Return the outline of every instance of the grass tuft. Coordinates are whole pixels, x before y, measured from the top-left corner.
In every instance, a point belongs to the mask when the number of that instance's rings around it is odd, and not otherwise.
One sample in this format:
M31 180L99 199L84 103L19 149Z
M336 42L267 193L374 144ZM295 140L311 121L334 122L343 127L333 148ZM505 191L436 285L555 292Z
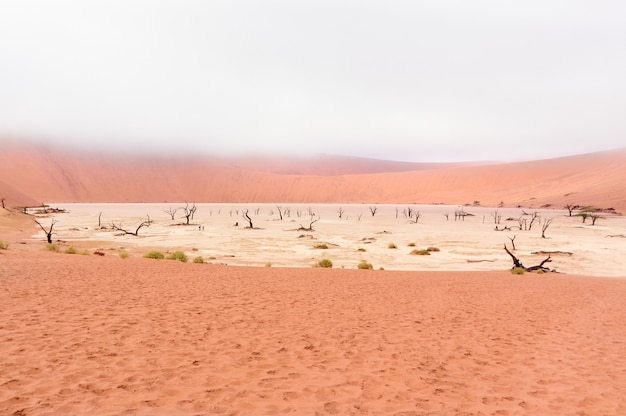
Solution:
M158 251L150 251L150 252L146 254L143 256L144 258L157 259L164 259L164 254Z
M204 263L205 262L202 256L198 256L193 259L193 263L200 264Z
M187 262L188 260L188 258L184 252L180 251L176 251L172 253L166 258L169 260L178 260L182 262Z
M416 250L412 250L410 254L413 255L430 255L430 252L426 249L414 249Z
M367 262L367 261L364 260L360 262L357 267L359 269L373 269L373 265L372 264Z
M331 268L333 267L333 264L331 260L327 259L321 259L316 263L314 267Z

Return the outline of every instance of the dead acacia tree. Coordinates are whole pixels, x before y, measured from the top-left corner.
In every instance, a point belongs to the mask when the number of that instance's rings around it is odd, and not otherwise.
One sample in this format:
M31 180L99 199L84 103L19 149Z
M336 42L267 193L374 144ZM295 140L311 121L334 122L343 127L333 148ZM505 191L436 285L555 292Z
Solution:
M421 215L421 212L417 210L413 210L410 217L410 222L413 223L417 224Z
M193 219L195 213L197 209L195 204L194 202L191 208L190 208L188 203L186 201L186 206L184 207L179 208L184 210L184 212L183 217L186 218L186 225L190 225L190 220Z
M543 238L547 238L545 236L545 233L548 228L553 220L553 218L543 218L541 222L542 233L541 237Z
M250 211L246 210L243 213L242 217L249 223L249 227L247 228L253 229L253 223L251 218L248 213Z
M56 233L53 233L53 229L54 225L58 222L53 219L52 218L51 223L49 229L44 228L44 227L39 221L35 220L34 220L39 226L46 235L47 242L50 244L52 243L52 235Z
M180 208L177 208L175 209L171 207L167 210L163 210L163 212L167 213L171 218L171 220L175 220L175 216L179 209Z
M5 202L7 198L8 197L2 196L0 198L0 202L3 209L6 209L6 202Z
M541 270L544 272L556 272L544 266L544 264L552 261L550 255L545 259L538 265L529 267L525 267L519 259L509 251L505 243L504 248L507 254L511 257L513 261L513 265L512 269L517 268L521 268L525 271L530 272Z
M144 227L149 227L152 222L149 216L147 216L147 220L142 222L136 227L135 231L130 231L123 228L121 223L118 225L112 222L111 227L113 229L117 231L119 231L125 234L125 235L129 235L138 236L139 230Z
M512 246L512 250L515 251L516 249L514 239L515 241L516 235L512 236L514 237L508 237L511 241Z
M301 231L314 231L313 226L313 224L319 221L320 219L319 215L316 220L315 218L314 220L314 214L311 214L310 217L310 221L309 226L305 228L300 223L300 227L296 230Z
M339 215L339 219L341 220L344 213L345 212L343 208L341 207L339 207L337 211Z
M489 214L494 218L494 223L496 224L500 224L502 216L501 214L500 214L498 209L495 209L493 213Z
M580 206L578 205L574 205L567 203L564 208L567 209L570 217L572 216L573 210L580 208Z
M280 220L283 220L283 214L282 207L277 205L276 206L279 216Z
M375 205L371 206L369 206L369 209L372 216L375 216L376 213L378 209L379 208Z

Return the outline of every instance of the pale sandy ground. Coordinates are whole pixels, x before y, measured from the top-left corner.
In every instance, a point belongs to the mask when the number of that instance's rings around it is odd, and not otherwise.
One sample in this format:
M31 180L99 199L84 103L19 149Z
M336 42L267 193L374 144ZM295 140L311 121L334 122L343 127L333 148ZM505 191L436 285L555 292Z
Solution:
M581 217L569 217L567 211L560 210L445 206L441 205L279 204L282 210L289 209L291 213L280 220L276 204L196 204L197 210L190 226L181 226L182 209L177 212L174 222L164 211L181 207L184 203L165 204L53 204L54 207L66 209L68 213L54 215L56 238L62 240L64 246L71 245L115 254L124 250L135 256L141 256L153 248L163 252L184 250L190 259L201 255L208 262L223 264L263 266L270 262L273 267L308 267L323 258L329 258L336 268L354 268L364 259L377 269L394 270L502 270L511 267L512 262L503 249L505 242L511 249L511 238L515 243L517 256L528 266L535 265L548 256L541 252L556 252L548 266L563 273L599 276L626 277L626 217L606 214L592 226L590 222L583 224ZM109 228L113 222L133 231L148 215L154 221L150 227L140 229L138 237L119 234ZM529 231L516 229L524 212L538 213L539 218ZM418 223L413 223L402 214L408 207L421 213ZM428 256L411 255L411 250L435 247L441 250ZM311 219L309 210L320 220L313 224L313 232L296 230L301 226L308 227ZM455 222L454 214L458 209L474 215ZM248 211L256 229L246 228L248 222L241 216L244 210ZM552 220L545 234L546 238L541 238L541 220ZM40 231L31 237L33 242L44 240ZM98 216L102 211L101 224L110 229L98 229ZM499 225L494 222L496 209L501 219ZM50 224L51 218L44 218L40 221L46 226ZM499 229L509 226L513 230L495 231L496 224ZM329 249L314 249L319 244L325 244ZM371 216L370 207L376 207L376 215ZM344 212L340 220L338 212L341 208ZM389 244L395 244L396 249L390 249Z
M301 222L275 221L268 215L257 224L262 230L246 230L232 226L229 213L208 215L199 208L205 231L161 224L164 214L140 237L111 237L109 232L98 243L105 249L105 257L44 252L30 219L14 214L0 215L0 239L9 242L9 250L0 250L0 415L258 415L258 414L368 414L368 415L626 415L626 280L572 274L512 275L507 270L511 262L496 248L484 252L486 243L476 239L491 239L500 246L510 234L489 230L489 215L471 217L473 222L445 224L443 214L428 215L425 209L419 224L392 223L383 210L366 226L366 206L359 226L351 210L346 222L357 234L344 233L344 223L326 222L324 214L311 241L294 249L303 267L320 256L309 245L317 241L335 242L340 247L323 251L340 268L240 267L142 259L140 256L149 245L173 250L191 245L207 256L215 249L215 261L227 250L214 248L232 239L228 250L244 246L229 263L257 247L255 265L271 261L280 265L280 243L271 247L272 236L287 234L292 242L298 232L286 231ZM525 261L527 251L550 248L574 252L573 256L559 257L550 265L560 269L587 263L582 256L594 257L605 250L622 254L624 238L605 235L625 233L620 217L587 227L560 218L548 229L548 240L541 239L537 231L515 233L519 256ZM396 261L403 269L410 262L451 260L452 270L475 251L477 259L497 259L488 266L496 271L371 271L353 269L360 253L378 266L391 270L396 260L407 254L407 243L414 240L418 248L436 244L442 251L426 258ZM88 248L92 231L68 223L80 210L57 216L62 248L71 244ZM361 245L355 238L376 237L365 253L355 251ZM118 257L119 246L131 247L131 258ZM92 212L85 214L85 226L94 228ZM606 243L598 250L594 243L578 242L597 239ZM125 224L134 224L132 216L122 212ZM398 250L387 249L388 242L396 242Z

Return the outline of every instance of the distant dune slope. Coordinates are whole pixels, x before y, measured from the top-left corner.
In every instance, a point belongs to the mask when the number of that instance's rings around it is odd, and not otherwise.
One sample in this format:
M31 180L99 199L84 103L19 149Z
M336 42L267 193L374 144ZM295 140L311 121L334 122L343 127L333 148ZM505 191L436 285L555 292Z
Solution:
M478 201L483 205L495 205L537 207L547 204L560 208L566 203L589 205L626 212L626 149L546 160L516 163L473 165L449 164L419 164L324 156L307 159L286 159L284 164L277 158L252 158L230 159L203 157L118 156L76 153L24 144L12 143L0 146L0 196L6 197L8 204L13 206L45 202L151 202L174 201L217 202L352 203L434 203L463 204Z

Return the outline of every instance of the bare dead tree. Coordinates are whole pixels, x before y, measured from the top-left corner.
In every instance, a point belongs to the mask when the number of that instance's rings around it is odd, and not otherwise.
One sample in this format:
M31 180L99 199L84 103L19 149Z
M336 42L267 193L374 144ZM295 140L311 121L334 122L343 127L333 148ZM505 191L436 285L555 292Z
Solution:
M539 221L539 216L537 212L533 212L532 214L528 214L531 216L530 222L528 224L528 230L531 230L533 225L536 221Z
M0 202L3 209L6 209L6 203L7 197L3 196L0 197Z
M247 228L254 229L252 220L250 217L248 213L250 211L246 210L243 213L242 217L249 223L249 227Z
M529 267L524 267L521 261L514 255L509 251L505 243L504 248L508 255L512 258L513 262L513 268L521 268L529 272L540 270L547 272L553 272L555 271L550 269L544 266L544 264L552 261L550 255L538 265Z
M579 206L578 205L574 205L567 203L564 208L568 210L569 216L571 217L574 210L579 208Z
M345 212L343 208L341 207L339 207L337 211L339 215L339 219L341 220L344 213Z
M362 213L360 213L357 215L358 221L361 221Z
M144 227L149 227L152 222L149 216L147 216L147 220L142 222L136 227L135 231L130 231L123 228L122 229L122 224L116 225L118 224L112 223L112 228L117 231L119 231L127 235L129 235L138 236L139 230Z
M52 218L51 223L49 229L44 228L44 226L39 222L40 221L34 220L39 226L46 235L47 242L50 244L52 243L52 235L56 233L53 233L53 226L58 222L53 219Z
M444 212L443 214L448 222L449 219L449 214L448 212Z
M508 237L511 241L512 246L512 250L515 251L516 249L514 239L515 241L516 235L512 236L514 237Z
M502 215L500 214L498 209L495 209L493 213L489 214L493 217L495 225L496 224L500 224L501 219Z
M171 220L175 220L175 216L179 209L180 208L173 208L171 207L167 210L162 210L171 217Z
M258 216L260 211L260 208L257 207L255 210L255 215Z
M279 217L282 222L283 218L283 214L282 207L277 205L276 206L279 216Z
M311 207L308 207L308 213L310 217L315 216L315 212L313 211Z
M397 207L395 209L395 217L397 220L399 213L399 211Z
M371 206L369 206L369 209L372 216L375 216L376 213L378 209L379 208L375 205Z
M190 208L188 203L186 201L186 206L179 209L185 210L184 211L183 217L186 218L186 225L190 225L190 220L194 218L193 217L197 209L194 202L191 208Z
M553 220L553 218L543 218L541 222L542 233L541 237L543 238L547 238L545 236L545 233L548 228Z
M414 210L413 209L412 214L410 221L417 224L421 215L420 211Z
M300 226L297 230L300 231L314 231L313 226L313 224L319 221L320 219L319 215L316 220L315 218L314 220L314 215L310 215L310 222L308 227L306 228L301 225Z
M100 229L102 228L102 224L101 219L103 213L101 211L98 216L98 228Z

